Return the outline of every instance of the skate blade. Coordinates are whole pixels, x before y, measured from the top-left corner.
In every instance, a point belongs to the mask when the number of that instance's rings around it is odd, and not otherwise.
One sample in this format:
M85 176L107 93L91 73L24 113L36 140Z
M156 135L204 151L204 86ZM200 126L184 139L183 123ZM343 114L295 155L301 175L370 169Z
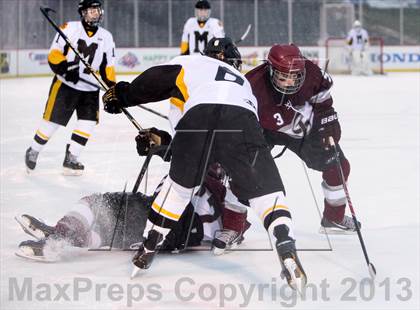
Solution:
M142 269L136 266L134 266L131 274L130 279L134 279Z
M29 175L33 174L33 173L35 169L31 169L28 167L26 167L26 173Z
M50 259L43 256L34 256L24 252L21 248L19 252L15 252L15 255L21 258L22 258L33 261L45 263L54 263L60 261L57 259Z
M290 279L286 280L288 281L288 285L294 290L296 290L302 297L302 292L304 288L306 285L307 280L305 275L299 268L294 260L290 258L284 260L284 265L290 275Z
M30 228L30 226L23 218L23 216L21 216L22 220L15 216L14 218L19 225L20 225L24 232L38 240L38 241L44 238L45 238L45 235L43 233L37 234L37 231Z
M227 248L222 249L222 248L213 247L213 253L215 256L219 256L225 254L232 253L238 246L240 244L236 242L231 245L226 247Z
M64 167L63 168L63 175L66 176L81 176L83 174L83 170L77 170L71 169Z
M328 227L328 228L321 226L319 230L319 233L323 234L338 235L352 235L356 234L356 231L339 229L339 228Z

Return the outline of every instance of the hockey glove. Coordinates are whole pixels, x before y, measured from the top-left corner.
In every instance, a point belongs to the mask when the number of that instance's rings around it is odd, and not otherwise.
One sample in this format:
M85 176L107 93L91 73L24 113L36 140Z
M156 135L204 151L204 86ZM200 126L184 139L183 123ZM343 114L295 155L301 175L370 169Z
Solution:
M167 132L153 127L145 130L137 135L135 139L136 141L136 146L139 156L147 156L151 148L158 146L167 146L171 143L172 139L171 135ZM165 148L161 150L154 153L154 154L159 156L165 161L170 161L171 156L171 152Z
M305 140L302 144L299 150L299 157L306 163L307 167L318 171L323 171L329 167L335 164L334 160L335 156L334 150L332 148L326 149L319 139L310 139L310 136L307 136Z
M329 108L324 110L318 111L314 110L313 127L312 132L309 136L310 139L319 139L320 143L325 149L329 150L330 147L328 138L331 136L337 144L341 137L341 128L339 123L337 114L332 106Z
M65 80L71 82L75 84L79 81L79 63L73 62L69 62L67 66L67 70L64 76Z
M121 108L128 106L125 104L126 98L126 94L128 90L130 83L126 82L120 82L115 85L109 88L102 97L103 102L105 111L112 114L117 114L122 112Z

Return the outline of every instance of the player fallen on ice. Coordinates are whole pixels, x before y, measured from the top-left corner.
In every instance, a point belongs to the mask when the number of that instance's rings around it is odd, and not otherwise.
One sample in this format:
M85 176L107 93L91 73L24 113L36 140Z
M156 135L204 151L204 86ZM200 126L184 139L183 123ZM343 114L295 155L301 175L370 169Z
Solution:
M152 204L145 230L146 239L132 260L135 266L132 276L140 269L148 269L151 265L159 245L164 241L166 236L180 219L188 202L201 182L208 165L216 162L220 163L230 177L239 199L248 201L262 221L265 228L275 243L282 270L290 286L298 290L306 284L306 276L297 256L290 212L287 206L283 185L279 173L263 135L261 126L258 122L257 103L249 83L240 71L241 61L240 53L230 38L212 38L205 49L205 57L200 55L178 56L166 64L152 67L136 78L132 83L120 82L106 92L103 97L104 109L110 113L121 113L121 107L128 107L146 103L170 99L169 121L176 132L171 144L172 157L169 174L159 194Z
M147 218L153 201L152 197L137 193L110 192L102 194L93 194L82 198L53 226L48 225L36 217L26 214L15 218L26 233L35 238L20 243L17 255L34 260L50 262L65 258L66 250L73 247L95 249L106 249L111 246L118 249L137 249L142 241ZM215 235L222 230L222 225L230 227L241 227L241 241L244 231L250 226L243 213L224 203L225 188L222 183L225 173L217 163L210 167L202 187L187 206L185 211L176 225L166 237L159 250L177 251L201 245L205 246L210 250L212 241Z

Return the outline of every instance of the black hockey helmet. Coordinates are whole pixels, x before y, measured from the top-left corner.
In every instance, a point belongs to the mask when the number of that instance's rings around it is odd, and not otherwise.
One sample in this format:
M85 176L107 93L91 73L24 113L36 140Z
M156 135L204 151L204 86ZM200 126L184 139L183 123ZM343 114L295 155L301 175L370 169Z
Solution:
M208 43L204 50L204 54L209 57L215 58L231 65L235 68L240 71L242 63L241 55L238 49L230 37L226 37L224 38L212 38Z
M78 11L81 17L89 26L94 27L98 27L102 20L103 16L102 1L100 0L80 0L78 6ZM90 19L87 15L87 9L89 8L95 8L97 9L99 14L97 18Z
M195 8L200 9L211 9L211 5L210 5L209 1L205 0L201 0L197 1L197 2L195 6Z
M211 11L211 7L209 1L205 0L198 0L195 6L195 17L197 18L198 22L204 23L205 22L210 18Z

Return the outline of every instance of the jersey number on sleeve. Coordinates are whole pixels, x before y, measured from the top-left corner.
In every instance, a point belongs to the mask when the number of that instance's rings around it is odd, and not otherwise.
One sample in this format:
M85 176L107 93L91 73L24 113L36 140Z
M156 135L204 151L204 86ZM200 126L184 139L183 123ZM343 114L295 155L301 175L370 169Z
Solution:
M84 40L80 39L79 39L77 43L77 49L84 59L88 58L87 59L87 61L91 66L93 61L95 54L95 53L98 47L98 43L93 43L88 46ZM88 75L90 72L86 67L83 72ZM76 62L81 61L79 60L81 59L76 56L75 60Z

